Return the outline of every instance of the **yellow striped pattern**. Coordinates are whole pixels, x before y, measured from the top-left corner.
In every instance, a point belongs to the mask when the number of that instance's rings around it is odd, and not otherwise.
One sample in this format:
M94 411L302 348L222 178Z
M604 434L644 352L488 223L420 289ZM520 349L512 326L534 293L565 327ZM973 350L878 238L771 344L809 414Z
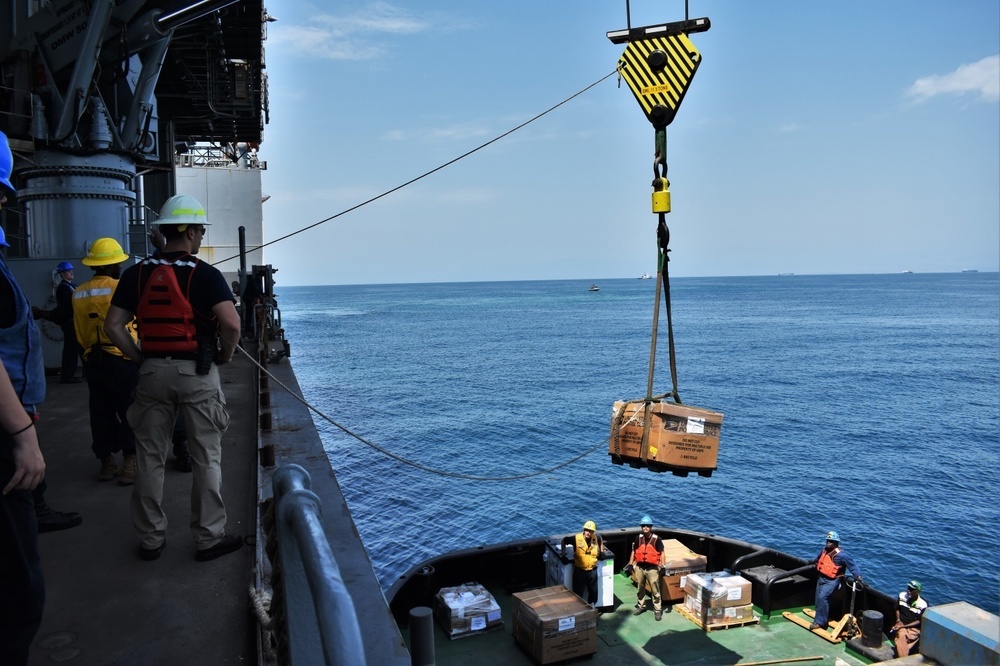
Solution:
M619 71L647 116L652 121L651 112L655 106L660 105L666 109L666 125L671 122L701 61L701 54L686 34L630 41L619 62ZM661 70L655 71L649 65L647 59L651 53L658 50L666 54L666 64Z

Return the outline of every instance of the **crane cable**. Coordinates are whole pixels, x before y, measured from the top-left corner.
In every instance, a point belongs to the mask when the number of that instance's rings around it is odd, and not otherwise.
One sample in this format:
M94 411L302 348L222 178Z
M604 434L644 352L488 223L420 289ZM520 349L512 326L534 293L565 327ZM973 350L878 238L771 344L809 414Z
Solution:
M616 69L563 100L509 130L450 160L403 183L319 221L275 239L254 247L246 249L248 253L259 250L287 239L338 218L394 193L466 158L523 128L576 98L614 75L618 74L618 67ZM215 265L241 257L237 254L214 262Z
M264 373L290 395L323 419L347 435L390 458L423 471L447 477L475 481L508 481L521 480L550 473L567 466L583 458L609 443L609 437L580 454L570 459L548 468L518 475L500 476L479 476L445 471L440 469L430 467L408 459L392 452L364 438L337 422L310 403L292 389L277 378L255 359L243 348L237 345L237 349L249 359L260 371Z

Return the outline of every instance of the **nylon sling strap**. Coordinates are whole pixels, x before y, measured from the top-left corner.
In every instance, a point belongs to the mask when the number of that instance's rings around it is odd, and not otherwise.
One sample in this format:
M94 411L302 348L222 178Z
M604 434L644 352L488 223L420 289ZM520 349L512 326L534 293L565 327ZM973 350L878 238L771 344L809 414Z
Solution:
M670 394L676 404L682 404L678 390L674 339L673 335L668 266L669 260L669 230L665 221L666 213L659 213L657 229L658 255L658 271L654 302L654 308L646 396L644 403L643 430L640 453L640 457L644 465L648 463L649 445L648 441L651 424L651 411L654 400L653 387L661 291L661 283L667 312L669 362L672 390Z

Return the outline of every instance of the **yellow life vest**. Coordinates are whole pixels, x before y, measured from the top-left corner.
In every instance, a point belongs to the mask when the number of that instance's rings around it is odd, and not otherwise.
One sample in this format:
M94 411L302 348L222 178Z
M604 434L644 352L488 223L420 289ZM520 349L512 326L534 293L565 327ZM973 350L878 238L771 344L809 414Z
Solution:
M588 546L584 534L580 533L575 536L574 561L575 566L586 571L596 568L599 552L597 535L595 532L591 542Z
M85 360L93 349L98 347L107 353L119 356L125 356L110 340L103 330L106 317L118 280L108 276L96 275L92 279L79 286L73 294L73 312L75 333L82 350ZM133 320L126 327L133 339L138 340Z

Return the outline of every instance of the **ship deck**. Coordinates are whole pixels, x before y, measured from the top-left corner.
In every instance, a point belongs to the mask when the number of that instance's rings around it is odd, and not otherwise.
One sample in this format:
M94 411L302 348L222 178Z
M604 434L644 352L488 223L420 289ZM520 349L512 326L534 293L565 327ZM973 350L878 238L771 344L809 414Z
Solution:
M615 604L613 610L598 615L597 654L564 661L559 664L592 661L601 665L664 664L671 666L696 666L738 664L780 664L795 663L837 666L868 664L869 660L845 647L845 643L833 644L784 619L779 611L768 619L762 618L759 607L753 610L760 623L705 631L678 611L663 614L661 621L657 622L651 609L639 616L632 616L636 588L627 577L615 575ZM490 590L500 607L504 629L451 640L436 621L434 631L436 664L504 664L509 666L537 663L515 642L512 632L511 594L500 584L478 581ZM409 644L409 630L404 627L404 636Z
M270 476L275 468L260 468L258 447L272 444L278 465L295 462L311 473L313 490L322 498L324 528L359 618L368 664L410 664L405 649L307 408L277 387L270 395L271 431L258 430L259 401L254 364L239 353L233 363L220 368L231 422L223 438L223 494L228 516L228 531L251 536L247 547L210 562L196 562L194 541L189 531L191 476L172 469L169 456L164 489L164 508L169 520L167 546L158 561L140 561L128 507L132 488L97 480L98 462L91 451L87 384L62 385L50 377L37 428L47 467L47 503L56 510L78 512L84 517L80 527L38 535L47 591L43 621L28 660L34 666L50 663L160 666L275 663L273 656L260 649L262 634L251 608L249 588L270 576L262 545L253 543L258 529L257 506L270 497ZM300 390L289 361L270 364L269 371L292 390Z

